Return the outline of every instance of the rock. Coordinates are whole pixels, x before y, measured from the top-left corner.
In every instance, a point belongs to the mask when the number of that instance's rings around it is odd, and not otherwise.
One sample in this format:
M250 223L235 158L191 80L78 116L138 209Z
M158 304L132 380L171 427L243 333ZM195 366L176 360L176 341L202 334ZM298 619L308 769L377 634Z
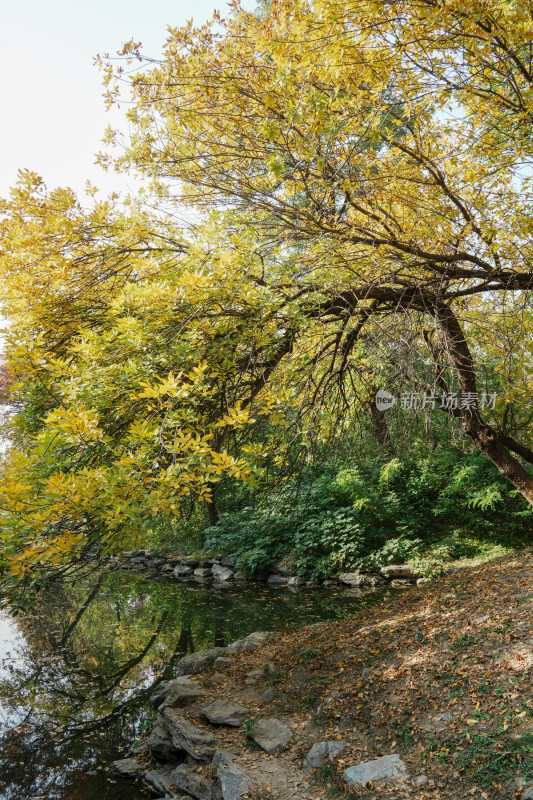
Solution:
M255 683L259 680L263 678L274 677L277 673L277 667L272 663L270 662L246 673L247 677L247 683Z
M212 571L211 567L199 567L195 569L193 573L195 577L204 578L211 577L212 573Z
M235 558L232 556L228 555L221 558L220 563L223 567L229 568L233 569L235 566Z
M533 800L533 787L530 787L525 790L522 794L520 800Z
M166 559L158 559L154 560L153 565L155 569L160 569L166 565L167 565L167 563Z
M246 576L245 575L242 571L236 571L234 574L234 580L237 581L244 581L246 580Z
M322 586L326 588L334 587L340 585L340 581L336 579L327 579L322 582Z
M261 699L266 702L271 702L275 699L276 695L276 691L274 687L269 687L261 694Z
M270 571L274 574L282 576L287 576L290 574L284 564L282 560L276 560L272 565Z
M215 673L211 675L209 682L211 686L213 686L229 678L229 676L224 673Z
M223 566L219 564L214 564L212 568L212 575L215 580L220 581L229 581L233 580L234 576L233 570Z
M322 768L328 761L333 762L346 747L345 741L323 741L313 745L305 759L303 765L305 769L314 768Z
M343 780L349 789L354 789L358 787L363 786L370 782L376 783L389 781L390 782L409 779L409 774L405 764L397 754L391 754L372 761L364 762L346 769L343 774Z
M165 724L160 720L154 727L146 740L146 744L147 748L153 757L158 760L164 762L175 762L182 761L185 756L185 752L183 748L179 748L174 745L171 735Z
M361 678L365 679L371 676L372 674L372 669L367 667L364 667L361 673Z
M242 721L248 715L248 710L243 707L226 700L216 700L202 709L202 713L212 724L219 725L224 725L234 727L239 727Z
M390 582L391 587L401 588L405 588L411 586L415 582L413 579L405 578L400 578L396 579L392 579Z
M160 568L160 572L163 574L168 574L173 573L174 569L175 568L171 565L167 563L166 563Z
M349 586L356 587L367 586L371 587L386 584L386 579L380 575L368 575L355 572L351 572L349 573L344 573L339 576L339 580L344 584Z
M182 717L177 709L165 708L162 712L164 722L170 733L174 746L179 749L184 750L195 759L199 761L207 761L211 759L214 753L214 746L217 742L215 735L211 732L194 726Z
M389 565L380 568L380 573L389 579L404 578L408 578L413 580L422 577L418 571L410 564L405 564L401 565Z
M298 587L303 586L306 584L306 580L300 576L291 576L288 580L288 585L292 587Z
M189 772L186 767L180 766L175 769L171 775L171 785L197 800L213 800L213 785L205 780Z
M217 769L217 776L221 791L222 796L222 800L242 800L247 797L256 784L248 775L235 765L229 753L222 751L217 751L213 760L213 764Z
M306 588L316 588L321 584L317 581L309 580L310 581L306 581L305 584Z
M194 570L193 567L187 566L179 564L173 569L173 574L178 578L186 577L193 574Z
M288 585L288 577L276 574L272 574L267 578L267 583L272 586L284 586Z
M233 666L234 662L233 659L224 657L223 656L215 659L214 664L214 668L216 669Z
M289 743L293 735L291 730L281 722L275 718L266 718L258 721L251 734L251 738L266 752L270 755L274 755L283 750Z
M128 559L133 557L135 551L123 551L122 554L122 558L124 559Z
M413 779L413 783L415 786L419 786L426 785L428 782L428 778L426 775L420 774L422 775L419 775Z
M274 635L272 632L256 631L243 638L232 643L226 648L226 653L234 653L245 652L252 650L273 639Z
M217 647L206 651L202 651L185 656L178 662L177 671L178 676L193 674L212 668L216 659L227 651L225 647Z
M193 570L199 566L199 562L195 558L185 557L180 559L180 564L184 566L192 568Z
M156 691L151 698L151 702L155 707L160 709L164 707L185 707L193 703L200 698L204 696L204 692L196 686L186 677L182 677L169 681L164 682L164 687L162 691Z
M431 581L427 578L417 578L416 581L416 585L421 586L428 585L430 582Z
M152 788L159 797L165 797L171 794L170 786L172 782L171 775L172 770L169 768L159 768L156 770L151 770L145 774L144 779Z
M136 779L142 777L145 771L145 767L141 762L134 758L126 758L124 759L117 760L111 763L111 769L114 773L122 778L131 779Z

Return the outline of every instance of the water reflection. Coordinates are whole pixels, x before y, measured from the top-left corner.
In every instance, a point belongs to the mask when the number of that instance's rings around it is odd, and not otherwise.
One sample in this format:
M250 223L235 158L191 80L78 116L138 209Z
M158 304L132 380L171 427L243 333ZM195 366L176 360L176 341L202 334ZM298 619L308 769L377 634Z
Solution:
M311 591L295 594L256 585L217 590L119 572L98 572L73 581L58 583L39 597L39 608L13 619L0 618L0 795L7 800L60 800L137 800L146 796L141 789L114 780L104 765L122 755L152 722L154 714L147 699L157 684L173 675L176 662L186 653L228 643L258 629L276 630L346 616L383 597L383 592L362 595L338 592Z

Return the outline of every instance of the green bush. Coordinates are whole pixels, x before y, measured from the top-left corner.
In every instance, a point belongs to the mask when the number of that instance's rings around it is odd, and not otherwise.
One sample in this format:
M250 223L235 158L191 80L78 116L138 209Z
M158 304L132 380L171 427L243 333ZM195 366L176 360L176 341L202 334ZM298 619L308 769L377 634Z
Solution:
M317 479L302 484L290 483L234 513L226 513L218 524L203 530L205 549L235 555L240 568L249 574L269 566L282 557L299 573L325 577L345 570L374 570L384 564L416 560L428 575L437 572L443 564L455 559L472 557L496 547L503 548L530 541L533 527L533 510L482 454L467 454L451 448L417 457L368 462L335 471L324 471Z

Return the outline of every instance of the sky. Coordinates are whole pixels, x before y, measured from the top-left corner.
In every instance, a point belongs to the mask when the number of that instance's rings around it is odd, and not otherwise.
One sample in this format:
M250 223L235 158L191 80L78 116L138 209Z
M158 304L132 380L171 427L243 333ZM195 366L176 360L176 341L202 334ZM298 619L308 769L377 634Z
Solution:
M119 120L106 110L102 96L101 75L92 61L97 54L114 53L130 38L143 42L143 53L158 58L167 35L167 25L179 26L191 18L199 24L210 18L215 9L226 12L226 0L150 0L93 0L83 3L70 0L3 0L0 30L0 74L2 78L0 140L0 196L6 197L15 182L18 168L26 168L38 173L49 187L68 186L81 194L88 179L105 193L112 191L123 192L134 188L133 182L122 176L104 172L94 165L94 154L103 148L101 142L107 125L117 126ZM245 7L254 8L255 2L246 2Z

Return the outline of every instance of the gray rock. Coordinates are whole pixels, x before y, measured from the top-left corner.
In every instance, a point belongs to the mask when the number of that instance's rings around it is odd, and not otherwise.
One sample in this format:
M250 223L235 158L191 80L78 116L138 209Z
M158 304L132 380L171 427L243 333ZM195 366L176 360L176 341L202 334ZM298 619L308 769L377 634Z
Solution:
M285 725L275 718L267 718L259 720L250 736L262 749L270 755L274 755L281 751L288 745L291 740L293 735L291 730Z
M298 587L303 586L306 584L306 580L300 576L291 576L288 580L288 585L292 587Z
M397 579L393 579L389 582L391 587L402 588L407 588L415 583L415 579L405 578L399 578Z
M215 660L226 652L226 648L222 647L217 647L206 651L202 651L185 656L178 662L177 671L178 676L194 674L201 672L207 669L211 669L214 664Z
M200 688L196 686L186 677L182 677L166 682L165 690L162 698L162 702L157 707L161 710L163 707L182 708L190 705L200 698L204 696L204 692ZM150 699L155 706L154 696ZM159 701L160 695L159 693L156 700Z
M217 685L216 684L228 679L228 675L224 673L213 673L210 678L209 682L211 686Z
M306 581L305 584L306 588L316 588L321 584L317 581L309 580L310 581Z
M234 573L232 569L223 566L219 564L214 564L212 568L212 575L215 580L220 581L231 581L234 577Z
M195 559L190 557L184 557L180 559L180 564L187 567L194 569L199 566L199 562Z
M401 565L389 565L380 568L380 572L388 579L404 578L415 579L422 577L418 571L410 564L405 564Z
M197 800L213 800L213 792L214 786L207 781L189 772L186 767L180 766L175 769L171 775L171 785Z
M391 782L409 779L409 774L405 764L397 754L391 754L372 761L364 762L346 769L343 774L343 780L346 784L348 789L354 789L358 787L363 786L370 782Z
M266 702L272 702L275 698L277 693L275 688L273 687L269 687L261 694L261 699Z
M216 669L233 666L234 662L233 659L224 657L223 656L215 659L214 664L214 668Z
M415 786L419 786L426 785L428 782L428 778L426 775L422 774L420 775L419 775L413 779L413 783Z
M256 631L244 638L231 643L226 649L226 653L233 653L246 652L255 649L261 645L273 639L274 635L272 632Z
M172 768L158 768L158 769L147 772L144 777L145 781L151 786L153 791L158 795L156 796L164 797L171 794L170 786L172 782L171 776Z
M117 760L111 763L111 769L114 773L122 778L131 779L136 779L142 777L145 771L145 767L141 762L134 758L126 758L124 759Z
M355 572L351 572L349 573L344 573L339 576L339 579L343 584L354 587L359 587L366 586L370 587L386 584L386 579L379 575L368 575Z
M371 676L372 674L372 669L367 667L364 667L361 673L361 678L365 679Z
M303 766L307 769L312 768L314 769L324 767L328 761L333 762L346 747L346 742L342 741L323 741L313 745L305 759Z
M212 573L212 571L211 567L199 567L195 569L194 568L194 573L193 573L195 577L204 578L211 577Z
M288 585L288 577L276 574L272 574L267 578L267 583L272 586L284 586Z
M530 787L525 790L522 794L520 800L533 800L533 787Z
M340 585L340 581L336 579L327 579L322 582L322 586L326 588L334 587Z
M213 760L213 764L217 769L217 776L221 791L222 796L222 800L242 800L247 797L256 784L248 775L235 765L230 755L224 751L217 751Z
M243 707L226 700L215 700L207 706L202 709L202 713L212 724L219 725L224 725L234 727L239 727L242 721L248 715L248 710Z
M169 731L165 724L160 720L154 727L146 740L146 746L152 756L156 759L163 762L175 762L182 761L185 756L184 749L176 747Z
M171 735L173 744L177 748L185 751L196 760L201 761L207 761L211 759L214 753L214 746L217 740L214 734L209 731L198 728L187 721L181 715L177 709L165 708L162 712L164 722Z
M171 565L167 563L165 563L160 569L161 573L164 574L168 574L173 573L174 569L175 568Z
M227 555L227 556L222 557L221 561L220 559L220 564L224 567L233 569L235 566L235 558L232 556Z
M194 570L193 567L187 566L179 564L174 567L173 574L178 578L186 577L193 574Z
M242 571L236 571L234 574L234 580L237 581L244 581L247 579L245 575Z

